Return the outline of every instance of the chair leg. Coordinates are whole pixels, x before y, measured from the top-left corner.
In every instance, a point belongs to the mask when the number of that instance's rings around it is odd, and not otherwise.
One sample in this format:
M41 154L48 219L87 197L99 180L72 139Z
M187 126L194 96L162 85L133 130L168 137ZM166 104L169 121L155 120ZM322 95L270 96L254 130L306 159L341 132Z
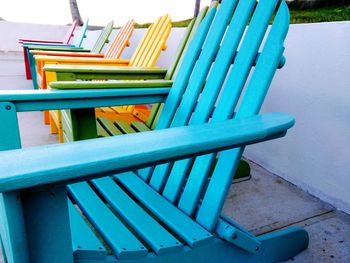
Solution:
M50 118L49 111L43 111L44 115L44 123L45 125L49 125L50 123Z
M4 263L8 263L7 257L6 256L5 249L3 243L3 242L0 237L1 247L1 248L3 260Z
M262 235L258 237L259 240L262 244L262 248L261 255L265 263L266 262L276 262L286 260L291 258L295 256L307 248L309 243L309 237L307 231L300 227L290 227L285 229Z
M22 193L23 212L25 221L28 250L30 262L33 262L44 263L42 262L59 263L63 262L68 263L73 263L73 252L71 234L68 210L68 203L66 189L64 185L53 189L39 189Z
M48 115L49 115L50 133L53 134L57 134L58 132L58 128L56 124L54 119L50 113L50 111Z
M27 54L26 48L23 47L23 52L24 60L25 68L26 78L27 80L31 80L32 79L30 69L29 62Z

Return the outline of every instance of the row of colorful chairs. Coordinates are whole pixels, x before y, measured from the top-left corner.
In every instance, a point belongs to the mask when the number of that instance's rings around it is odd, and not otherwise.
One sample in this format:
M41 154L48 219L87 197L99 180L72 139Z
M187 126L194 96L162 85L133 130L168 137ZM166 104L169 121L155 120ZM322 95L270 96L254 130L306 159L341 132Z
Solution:
M289 18L288 7L284 0L223 0L221 4L214 4L200 21L193 21L195 32L191 29L172 74L158 69L120 67L111 69L105 66L92 76L99 76L91 82L91 68L67 72L67 68L80 68L64 65L45 65L42 69L57 72L56 81L50 82L47 90L9 91L0 94L0 118L2 122L0 151L0 229L3 252L8 262L68 262L170 262L278 262L292 257L308 247L308 233L300 227L291 227L256 236L221 213L245 146L256 143L283 137L294 124L294 117L280 113L258 114L277 69L284 65L284 41L288 32ZM145 103L165 103L154 131L26 149L22 150L16 112L44 110L67 110L78 139L97 137L95 108ZM101 118L99 126L117 130L117 125ZM160 79L145 79L149 73L166 75ZM131 71L135 79L126 78ZM115 81L112 73L122 77Z

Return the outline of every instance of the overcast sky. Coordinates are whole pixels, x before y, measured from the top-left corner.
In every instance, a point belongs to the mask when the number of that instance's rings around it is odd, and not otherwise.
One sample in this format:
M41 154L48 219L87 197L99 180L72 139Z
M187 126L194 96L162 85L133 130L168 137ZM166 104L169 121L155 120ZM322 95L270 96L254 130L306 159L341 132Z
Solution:
M121 25L133 17L138 23L150 22L154 21L157 17L166 13L170 14L173 21L176 21L189 18L193 16L195 0L105 0L77 0L80 12L83 19L89 18L89 25L104 25L113 19L116 25ZM69 7L69 0L0 0L0 16L8 21L49 24L66 24L71 22L71 15ZM212 0L201 0L201 6L209 5Z

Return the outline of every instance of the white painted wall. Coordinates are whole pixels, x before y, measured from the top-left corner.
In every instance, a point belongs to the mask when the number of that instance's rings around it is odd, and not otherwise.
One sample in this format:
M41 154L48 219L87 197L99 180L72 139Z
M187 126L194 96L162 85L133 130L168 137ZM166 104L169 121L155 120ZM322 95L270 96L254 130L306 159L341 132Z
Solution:
M277 73L263 108L263 112L279 111L291 114L296 117L296 124L289 132L285 138L248 147L245 153L247 157L325 201L350 214L350 22L291 25L286 44L287 65ZM23 26L25 24L0 22L0 50L20 50L17 41L17 37L62 38L67 28L50 26L34 25ZM168 67L183 33L183 29L173 29L168 41L168 49L160 55L157 65L163 67ZM130 58L141 38L144 30L136 30L131 40L131 46L123 52L122 58ZM89 33L83 46L90 47L97 36L98 30ZM112 36L117 33L113 31Z
M6 51L4 52L13 51L21 51L21 47L18 43L18 38L40 39L45 40L61 41L64 37L69 27L69 26L44 25L38 24L32 24L20 23L12 22L0 21L0 51Z
M69 26L62 26L20 23L0 21L0 52L22 52L21 46L18 43L18 38L24 38L48 40L62 40ZM159 57L157 65L161 67L167 67L176 51L177 46L181 40L184 30L180 28L174 28L169 37L167 43L167 48ZM136 29L130 40L131 45L123 51L122 58L126 59L130 58L140 41L146 29ZM86 39L83 42L83 47L88 48L92 47L100 32L100 30L95 30L93 31L88 31ZM118 30L113 30L109 39L113 39L116 34L117 34ZM106 44L103 53L109 47Z
M288 133L286 137L282 139L247 147L246 156L266 168L323 200L327 201L345 212L350 213L350 21L346 22L291 25L286 44L286 66L278 73L274 80L263 108L263 112L279 111L289 113L295 116L296 124Z

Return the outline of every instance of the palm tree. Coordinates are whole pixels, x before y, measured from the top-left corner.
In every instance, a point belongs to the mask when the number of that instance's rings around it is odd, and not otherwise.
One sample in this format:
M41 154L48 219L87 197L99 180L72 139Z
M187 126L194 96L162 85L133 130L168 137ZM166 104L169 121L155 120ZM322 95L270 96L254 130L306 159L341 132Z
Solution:
M73 21L76 20L78 21L78 25L80 26L83 25L83 22L81 17L80 14L77 2L77 0L69 0L71 13Z
M194 17L197 17L200 9L200 0L196 0L195 2Z

